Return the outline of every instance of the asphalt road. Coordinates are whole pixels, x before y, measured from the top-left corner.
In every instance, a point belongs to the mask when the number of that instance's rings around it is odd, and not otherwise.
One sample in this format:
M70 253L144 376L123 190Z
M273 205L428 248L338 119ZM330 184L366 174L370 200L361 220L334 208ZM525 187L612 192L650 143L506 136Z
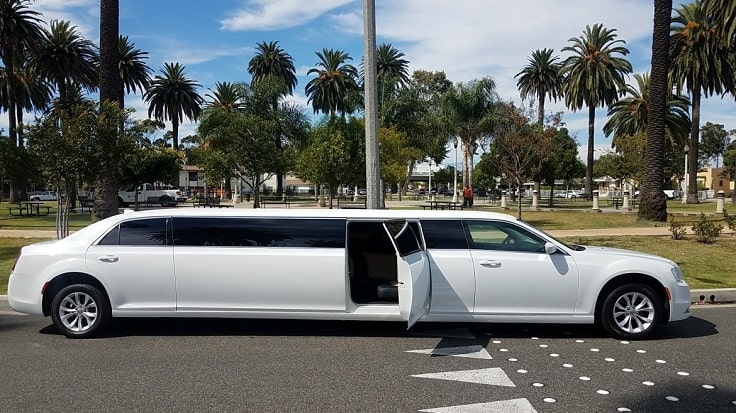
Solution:
M592 327L581 326L420 324L409 332L399 323L308 322L261 320L118 320L104 339L70 340L58 335L46 319L0 311L0 412L137 411L364 412L656 412L736 412L736 306L698 306L689 320L669 325L652 340L629 343L607 338Z

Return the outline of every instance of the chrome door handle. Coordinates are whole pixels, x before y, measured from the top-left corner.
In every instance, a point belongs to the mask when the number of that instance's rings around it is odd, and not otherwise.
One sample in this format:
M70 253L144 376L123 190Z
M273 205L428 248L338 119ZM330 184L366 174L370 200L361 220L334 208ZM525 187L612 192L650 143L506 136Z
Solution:
M104 257L99 257L99 260L102 262L110 263L114 263L118 261L119 259L118 257L112 256L102 256Z
M501 267L501 263L500 261L492 260L483 260L485 261L481 261L478 263L482 266L493 268L497 268Z

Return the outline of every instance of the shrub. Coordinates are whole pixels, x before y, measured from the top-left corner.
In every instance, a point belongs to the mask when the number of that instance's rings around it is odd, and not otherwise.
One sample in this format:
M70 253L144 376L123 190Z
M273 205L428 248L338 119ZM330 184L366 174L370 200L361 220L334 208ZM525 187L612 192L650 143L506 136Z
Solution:
M704 213L701 213L699 221L693 225L693 231L695 234L698 242L706 243L708 244L713 243L720 234L723 229L723 226L707 219Z
M670 227L668 228L672 235L672 238L676 240L684 239L687 231L683 223L676 221L674 215L670 214L669 223Z
M727 210L724 209L723 213L723 217L729 229L734 230L736 231L736 215L728 215Z

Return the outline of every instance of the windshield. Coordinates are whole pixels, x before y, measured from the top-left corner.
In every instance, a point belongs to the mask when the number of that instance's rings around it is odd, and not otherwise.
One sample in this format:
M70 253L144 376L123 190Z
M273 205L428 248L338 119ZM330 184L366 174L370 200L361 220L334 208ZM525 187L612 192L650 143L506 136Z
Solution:
M532 228L537 231L543 234L547 237L553 240L557 243L569 249L576 251L581 251L585 250L585 247L577 244L569 244L551 235L545 231L531 225L523 221L519 220L517 221L527 226Z

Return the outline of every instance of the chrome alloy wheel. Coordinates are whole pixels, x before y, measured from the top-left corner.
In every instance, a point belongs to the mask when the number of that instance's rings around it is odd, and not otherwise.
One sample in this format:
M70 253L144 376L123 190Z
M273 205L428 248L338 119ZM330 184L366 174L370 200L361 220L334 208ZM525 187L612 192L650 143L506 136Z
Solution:
M92 296L83 292L73 292L63 298L58 310L59 319L68 330L79 333L85 332L93 327L99 316L98 309L98 305Z
M656 309L654 303L645 295L638 292L628 292L617 299L614 305L613 312L613 317L615 322L621 330L627 333L640 333L649 329L654 321Z

